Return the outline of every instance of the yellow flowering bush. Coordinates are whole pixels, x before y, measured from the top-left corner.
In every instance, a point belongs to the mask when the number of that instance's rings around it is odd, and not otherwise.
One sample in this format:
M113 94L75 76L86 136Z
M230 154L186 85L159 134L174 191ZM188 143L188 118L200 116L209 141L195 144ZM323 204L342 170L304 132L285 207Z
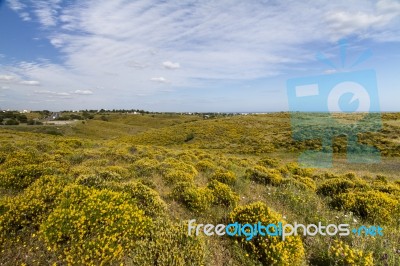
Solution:
M146 236L151 225L151 220L145 216L143 211L138 209L131 197L127 193L110 191L105 189L99 190L78 185L71 185L65 189L61 196L61 200L59 204L41 225L40 230L48 247L56 251L61 250L68 264L93 264L100 265L114 263L120 260L128 250L134 246L136 241L142 237Z
M257 165L252 168L247 168L246 173L247 177L255 181L263 184L274 185L274 186L279 185L282 181L282 176L280 172L278 170L274 169L269 169L263 166Z
M174 184L178 182L189 182L193 180L198 174L198 172L193 165L171 158L169 158L162 162L160 166L160 170L163 176L165 181L168 183Z
M312 179L308 177L305 177L297 175L292 175L292 177L287 178L283 179L282 183L285 184L290 184L295 186L301 189L306 189L310 190L315 191L316 187L315 181Z
M334 240L333 244L330 246L328 254L329 254L329 258L332 264L340 266L373 266L374 262L372 252L364 252L361 250L355 249L346 244L342 241L338 240Z
M305 254L303 244L299 236L288 236L284 241L278 236L263 236L257 235L247 242L246 237L237 237L244 248L253 254L265 265L300 265L304 262ZM244 206L238 206L231 212L229 218L232 223L237 222L241 224L247 224L245 223L254 224L260 222L265 225L273 223L273 224L277 224L281 221L283 225L286 224L279 214L273 211L263 202L255 202Z
M209 159L204 159L200 161L195 166L197 170L205 172L206 171L211 171L217 168L217 166Z
M355 192L342 193L336 196L331 203L333 207L340 209L354 212L357 215L373 223L389 224L395 222L400 212L400 201L393 196L389 194L377 191L359 191Z
M196 187L193 183L187 182L179 182L174 187L171 194L174 199L182 203L189 209L193 211L198 212L204 211L208 209L214 201L214 197L209 188L200 188Z
M34 164L28 164L30 165L25 165L12 167L8 169L4 172L0 174L0 186L8 188L21 189L28 187L32 183L46 172L44 168L40 165Z
M326 196L331 196L346 192L350 190L356 186L355 183L349 180L342 178L332 178L325 181L320 185L318 186L317 193Z
M177 265L205 265L206 255L206 244L203 236L189 236L187 232L187 222L173 223L167 220L157 220L155 225L150 232L151 237L137 241L134 247L130 253L126 262L127 265L136 265L149 266L158 265L162 266Z
M156 173L159 163L157 160L153 159L146 158L142 158L134 162L131 166L131 170L136 177L152 176L155 172Z
M104 187L110 189L114 191L123 192L127 193L132 199L138 207L139 209L143 210L146 215L152 217L156 217L165 215L167 208L166 203L161 199L160 195L156 191L151 188L140 182L134 182L133 181L126 183L119 183L115 182L111 183L107 183Z
M266 157L264 158L263 158L257 163L260 165L270 168L277 168L279 166L280 162L278 159Z
M51 209L54 208L57 197L63 190L65 183L65 179L57 176L43 176L33 183L33 184L20 194L14 197L6 197L0 199L0 244L2 239L8 235L16 232L30 226L38 226L42 220L46 218Z
M289 163L283 168L286 168L289 173L305 177L312 177L314 172L314 169L310 168L300 167L301 166L297 163Z
M166 182L170 184L176 183L179 182L191 182L194 180L194 176L189 173L186 172L181 170L173 170L171 169L166 172L163 177Z
M210 178L211 180L215 180L226 184L231 185L235 183L237 179L237 178L234 172L226 170L221 169L217 169L211 176Z
M236 206L239 201L239 195L231 190L231 188L227 185L218 181L214 180L215 181L210 182L207 187L210 189L214 198L213 200L214 204L219 205L228 206L226 207L232 206Z

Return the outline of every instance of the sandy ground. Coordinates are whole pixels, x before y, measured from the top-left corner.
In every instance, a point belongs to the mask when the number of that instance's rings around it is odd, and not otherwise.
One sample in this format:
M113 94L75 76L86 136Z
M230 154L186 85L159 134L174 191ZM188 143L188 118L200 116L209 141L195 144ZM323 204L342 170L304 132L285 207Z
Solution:
M81 121L79 120L70 120L66 121L46 121L42 123L45 125L65 125L75 123Z

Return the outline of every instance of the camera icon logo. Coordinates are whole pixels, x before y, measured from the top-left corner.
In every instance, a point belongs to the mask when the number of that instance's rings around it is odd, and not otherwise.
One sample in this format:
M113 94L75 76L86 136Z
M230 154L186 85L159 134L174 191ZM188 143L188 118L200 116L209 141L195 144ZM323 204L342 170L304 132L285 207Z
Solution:
M333 159L333 138L343 136L347 137L347 161L353 163L375 163L380 161L380 152L374 147L360 143L358 137L360 133L375 132L381 129L381 119L375 70L361 70L363 71L344 72L308 77L289 79L287 83L287 92L291 117L292 137L297 141L320 141L322 147L314 144L313 149L304 151L299 157L299 161L302 165L310 167L331 167Z

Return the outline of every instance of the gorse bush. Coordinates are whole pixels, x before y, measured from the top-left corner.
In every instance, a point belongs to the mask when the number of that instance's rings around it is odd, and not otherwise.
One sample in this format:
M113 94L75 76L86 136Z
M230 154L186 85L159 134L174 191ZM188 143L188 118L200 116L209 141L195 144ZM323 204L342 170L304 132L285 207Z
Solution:
M34 181L47 172L41 165L32 164L30 165L16 166L8 169L8 170L0 174L0 185L7 188L22 189L27 187L34 182Z
M63 253L68 264L105 264L114 263L121 259L126 252L134 246L136 241L147 234L152 224L150 219L145 216L143 211L138 209L132 199L127 193L115 192L108 190L99 190L77 185L71 185L62 193L60 203L47 218L42 224L40 229L44 239L50 249Z
M55 206L57 198L64 188L65 183L65 179L54 176L44 176L40 178L22 193L14 197L10 197L0 198L0 244L7 236L10 237L19 231L32 226L37 227L46 218L49 213Z
M145 158L143 158L136 161L132 164L131 169L133 173L136 177L139 177L150 176L157 172L159 163L157 160L153 159Z
M278 236L262 236L258 235L249 241L246 240L246 237L237 237L244 248L253 254L265 265L300 265L304 262L305 254L303 244L299 236L288 236L284 241ZM285 223L281 216L270 209L265 203L259 202L255 202L247 205L236 207L230 214L229 218L232 223L237 222L241 224L255 224L260 222L264 225L272 224L277 224L281 222Z
M187 223L172 223L167 220L157 220L154 227L150 232L151 237L145 238L136 242L134 248L130 252L126 261L126 265L140 265L147 266L158 265L162 266L177 265L205 265L206 255L206 249L204 237L200 236L189 236L187 233Z
M207 159L204 159L200 161L195 166L197 170L202 171L211 171L217 168L217 167L211 160Z
M209 188L200 188L189 182L179 182L173 189L171 194L174 199L182 203L190 210L196 212L200 212L204 211L208 209L214 201L214 197Z
M312 179L308 177L305 177L297 175L292 175L294 176L284 179L283 179L282 183L285 184L290 184L295 186L301 189L315 191L316 187L315 181Z
M169 158L162 162L160 166L160 170L166 182L169 183L174 184L180 182L189 182L194 180L194 179L198 174L198 172L193 165L175 159Z
M339 240L335 240L329 249L329 259L332 265L345 266L373 266L374 262L372 252L364 252L360 250L352 248L350 246Z
M278 170L274 169L269 169L263 166L257 165L252 168L248 168L246 171L246 176L247 174L248 178L262 184L273 185L278 185L282 182L282 178L283 179L281 174Z
M334 207L341 210L351 211L362 218L372 223L385 224L389 224L395 222L400 212L400 203L398 199L389 194L377 191L360 191L356 192L352 192L344 193L335 196L331 204Z
M170 184L176 183L179 182L192 182L194 179L194 175L181 170L169 170L165 172L164 176L163 176L165 181Z
M145 185L140 182L130 182L128 183L120 184L116 183L112 184L108 184L107 187L115 191L122 191L128 194L132 198L139 209L143 210L146 215L152 217L164 216L166 212L167 206L165 202L161 198L159 194L154 190Z
M218 169L211 175L210 180L214 180L230 185L234 184L236 182L237 178L234 172L226 170Z
M214 180L214 181L210 182L207 187L210 189L213 196L213 203L217 205L221 205L229 207L232 206L236 206L239 201L239 195L231 190L231 188L227 185L218 181Z
M270 158L266 157L267 158L263 158L257 163L260 165L271 168L278 168L280 164L280 161L279 160L274 158Z
M355 183L349 180L342 178L333 178L325 181L318 187L317 192L318 193L325 196L331 196L346 192L355 187Z

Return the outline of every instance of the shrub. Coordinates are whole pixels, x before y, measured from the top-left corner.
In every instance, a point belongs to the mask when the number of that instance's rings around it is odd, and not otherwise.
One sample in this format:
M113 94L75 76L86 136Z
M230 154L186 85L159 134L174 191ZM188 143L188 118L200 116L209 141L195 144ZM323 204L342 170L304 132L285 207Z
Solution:
M6 120L4 124L5 125L19 125L19 122L17 120L13 119L8 119L10 120Z
M382 192L376 191L360 191L356 192L343 193L338 195L332 201L331 205L336 208L354 212L354 213L362 218L367 220L373 223L389 224L395 220L399 213L400 209L399 201L391 195Z
M290 177L283 180L282 183L292 184L293 185L301 189L306 189L310 190L315 191L316 187L315 181L313 179L306 177L299 176L297 175L293 175L293 177Z
M139 182L130 182L122 186L122 191L123 191L130 195L140 209L144 211L147 216L155 217L164 215L166 213L167 207L166 203L162 200L159 194L154 190L143 184Z
M154 174L157 170L159 163L157 160L153 159L145 158L143 158L138 160L133 163L131 168L133 172L136 177L150 176Z
M194 180L194 176L186 172L179 170L168 170L164 175L164 179L167 183L171 184L179 182L191 182Z
M200 171L210 171L216 169L217 167L211 160L207 159L204 159L200 161L196 164L196 169L198 169Z
M278 167L280 163L278 159L272 158L265 158L261 159L258 163L260 165L271 168L276 168Z
M0 200L0 244L2 239L9 234L16 232L30 226L38 226L42 220L46 218L48 214L55 205L56 198L62 191L66 181L62 178L54 176L43 176L36 181L22 193L14 197L7 197Z
M223 183L230 185L235 183L237 178L233 172L225 170L219 169L212 174L210 179L212 180L216 180Z
M22 189L27 187L40 177L46 172L42 166L34 164L29 164L31 165L26 165L16 166L8 169L7 171L0 175L0 185L7 188Z
M61 196L61 202L41 225L41 232L48 248L56 251L60 250L65 255L65 259L68 264L111 264L116 262L122 258L128 250L132 248L138 239L145 236L151 226L151 220L144 216L144 212L138 209L128 194L106 190L99 190L76 185L72 185L67 188Z
M190 164L174 159L167 159L160 165L160 169L163 175L163 176L167 183L188 182L192 181L198 173L196 169Z
M182 203L190 210L197 212L201 212L207 210L214 201L214 196L208 188L200 188L196 187L193 183L187 182L179 182L173 189L171 194L174 199Z
M189 236L187 233L187 223L171 223L170 221L158 220L150 233L151 237L136 242L135 246L129 254L129 258L125 261L127 265L140 265L147 266L158 265L162 266L177 265L205 265L206 253L205 243L204 239L201 235L197 236Z
M239 200L239 195L231 190L231 188L227 185L218 181L214 180L214 181L210 182L207 187L211 190L214 197L214 204L219 205L228 206L226 207L232 206L236 206Z
M319 194L326 196L331 196L346 192L355 187L355 186L354 182L341 178L333 178L325 181L318 187L317 192Z
M352 266L373 266L374 262L372 252L365 253L361 250L355 249L350 247L350 246L339 240L335 240L333 244L330 246L328 254L329 254L329 259L333 265Z
M300 236L288 236L284 241L278 236L262 236L258 235L247 241L245 237L237 237L245 249L253 254L265 265L301 265L304 260L305 252ZM270 224L278 224L279 221L285 224L281 216L270 209L265 203L259 202L255 202L248 205L236 207L230 214L230 222L237 222L241 224L255 224L259 222L265 225Z
M315 169L309 168L300 167L297 163L288 163L285 167L287 170L289 172L296 175L307 177L312 177Z
M282 176L278 170L272 169L267 169L266 167L257 165L253 168L249 168L246 170L246 174L250 179L263 184L276 185L274 186L279 185L282 181Z

